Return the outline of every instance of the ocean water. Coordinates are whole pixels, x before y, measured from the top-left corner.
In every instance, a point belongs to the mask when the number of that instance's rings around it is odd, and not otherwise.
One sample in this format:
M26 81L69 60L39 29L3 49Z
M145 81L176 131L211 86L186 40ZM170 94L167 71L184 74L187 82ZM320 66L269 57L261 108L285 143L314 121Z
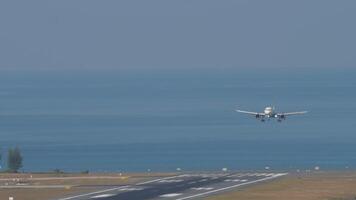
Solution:
M80 171L84 170L97 171L173 171L178 167L184 170L219 170L224 167L234 170L261 169L268 165L273 169L287 170L294 169L309 169L319 165L322 169L333 169L356 168L356 69L322 69L266 70L262 68L257 70L166 70L74 70L0 71L0 146L3 157L1 167L6 168L6 152L9 147L19 146L24 156L24 171L46 171L56 169L68 171ZM234 112L235 108L258 111L269 105L274 105L278 111L289 111L308 110L308 115L291 117L281 123L274 121L262 123L251 117Z

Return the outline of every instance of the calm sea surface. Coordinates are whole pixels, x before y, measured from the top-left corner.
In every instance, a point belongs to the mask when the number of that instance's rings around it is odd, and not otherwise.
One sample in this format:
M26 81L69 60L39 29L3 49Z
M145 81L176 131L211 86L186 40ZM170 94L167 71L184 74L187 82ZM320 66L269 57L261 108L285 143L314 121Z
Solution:
M235 170L242 169L262 169L266 166L276 169L308 169L317 165L323 168L333 169L356 168L356 70L305 69L292 71L280 70L265 70L251 71L225 70L127 71L0 71L0 146L3 157L2 167L6 167L6 152L9 147L19 146L24 154L24 171L41 171L59 169L70 171L145 171L149 168L153 171L172 171L179 167L185 170L218 170L224 167ZM236 108L259 111L268 105L275 105L278 111L310 110L307 115L291 117L281 124L274 121L262 123L251 117L234 112Z

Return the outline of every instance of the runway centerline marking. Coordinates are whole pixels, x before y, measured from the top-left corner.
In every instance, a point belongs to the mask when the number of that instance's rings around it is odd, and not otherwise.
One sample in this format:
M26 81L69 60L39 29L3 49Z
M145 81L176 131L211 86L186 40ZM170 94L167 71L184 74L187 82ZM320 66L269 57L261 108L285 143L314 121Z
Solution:
M244 183L236 184L238 185L233 185L231 186L218 189L209 191L207 192L197 194L189 196L176 199L177 200L182 200L189 199L197 197L202 196L209 194L218 192L234 188L245 185L251 184L268 180L276 178L280 176L287 175L285 174L277 174L275 175L270 177L262 178L264 179L259 179L257 180Z

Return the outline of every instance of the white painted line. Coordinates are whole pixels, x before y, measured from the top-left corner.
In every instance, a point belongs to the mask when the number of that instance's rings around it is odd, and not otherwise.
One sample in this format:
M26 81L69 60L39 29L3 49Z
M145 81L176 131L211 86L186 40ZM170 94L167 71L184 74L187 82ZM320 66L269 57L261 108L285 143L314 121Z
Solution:
M170 193L172 194L168 194L160 195L160 197L174 197L182 195L181 193Z
M129 188L124 188L118 190L120 191L139 191L144 189L142 188L133 188L127 187Z
M234 188L241 186L250 184L255 183L272 179L277 178L277 177L285 175L286 174L276 174L276 175L257 180L244 183L242 183L235 185L214 190L202 193L190 196L184 197L175 200L182 200L189 199L197 197L202 196L209 194L218 192Z
M94 192L83 194L70 197L58 199L59 200L69 200L77 198L82 197L93 195L107 192L120 189L122 188L129 187L127 186L120 186L122 187L118 187L104 190Z
M228 182L245 182L248 180L244 179L240 180L241 179L227 179L223 181Z
M99 195L91 197L91 199L95 199L108 197L115 196L115 194L101 194L103 195Z
M209 187L199 187L197 188L190 188L193 190L199 190L197 191L202 190L211 190L215 188Z
M177 175L179 176L175 176L163 178L153 180L140 183L136 184L137 185L142 185L150 183L157 182L163 180L171 179L181 177L186 175Z
M167 180L161 180L157 182L162 183L176 183L184 181L181 179L171 179L173 180L169 179Z

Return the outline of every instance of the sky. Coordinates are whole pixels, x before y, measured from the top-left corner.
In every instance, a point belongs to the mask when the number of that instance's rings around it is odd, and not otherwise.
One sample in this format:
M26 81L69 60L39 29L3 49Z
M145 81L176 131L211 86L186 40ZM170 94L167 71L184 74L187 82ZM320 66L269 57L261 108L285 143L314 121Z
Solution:
M238 69L269 68L353 68L356 64L356 27L354 23L356 16L356 0L300 0L296 1L282 0L215 0L170 1L164 0L137 1L133 0L79 1L74 0L48 1L8 1L0 1L0 69L23 70L44 69L177 69L234 68Z

